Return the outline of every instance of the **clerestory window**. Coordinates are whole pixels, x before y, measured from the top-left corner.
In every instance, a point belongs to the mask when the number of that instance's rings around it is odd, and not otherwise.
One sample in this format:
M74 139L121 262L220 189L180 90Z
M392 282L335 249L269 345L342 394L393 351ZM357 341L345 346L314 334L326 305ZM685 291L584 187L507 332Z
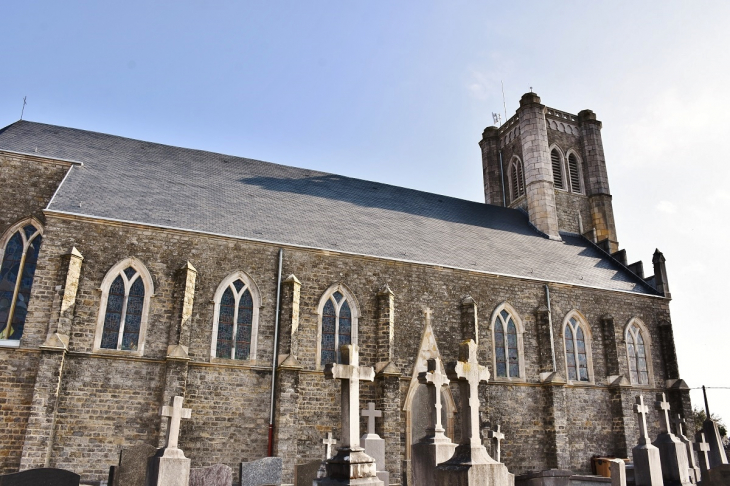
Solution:
M25 220L10 228L3 239L4 244L2 250L2 264L0 268L0 340L19 341L23 333L39 252L42 241L42 227L33 220Z
M242 360L256 360L256 355L258 328L258 319L260 303L259 291L249 276L242 272L236 272L223 280L216 293L214 299L215 304L213 334L211 352L212 357Z

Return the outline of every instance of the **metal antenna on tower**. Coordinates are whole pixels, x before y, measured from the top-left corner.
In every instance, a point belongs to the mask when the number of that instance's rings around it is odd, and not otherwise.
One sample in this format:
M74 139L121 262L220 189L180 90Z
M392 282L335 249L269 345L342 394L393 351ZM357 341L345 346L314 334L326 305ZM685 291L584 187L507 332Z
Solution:
M20 120L24 119L23 118L25 105L27 104L26 101L27 96L24 96L22 109L21 114Z
M501 82L503 99L503 103L505 115L505 121L508 120L507 114L505 97L504 92L504 85L502 80Z

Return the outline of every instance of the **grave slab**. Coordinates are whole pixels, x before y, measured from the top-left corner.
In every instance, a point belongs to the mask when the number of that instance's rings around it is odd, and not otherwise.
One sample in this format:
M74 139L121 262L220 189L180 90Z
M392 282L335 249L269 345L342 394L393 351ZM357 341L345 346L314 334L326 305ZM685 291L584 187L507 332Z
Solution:
M120 453L119 465L112 467L108 481L109 486L145 486L147 464L149 459L156 453L156 448L148 444L140 444L131 447L123 448Z
M312 486L314 480L320 477L318 474L323 461L315 460L304 464L295 465L294 480L294 486Z
M611 459L610 462L611 486L626 486L626 466L624 461L620 459Z
M0 486L79 486L80 480L80 476L70 471L52 468L38 468L0 476Z
M282 483L282 458L278 457L269 457L257 460L240 464L240 486L250 486L279 485Z
M191 469L190 476L189 486L232 486L233 482L233 470L227 465L221 464L217 464L208 467Z

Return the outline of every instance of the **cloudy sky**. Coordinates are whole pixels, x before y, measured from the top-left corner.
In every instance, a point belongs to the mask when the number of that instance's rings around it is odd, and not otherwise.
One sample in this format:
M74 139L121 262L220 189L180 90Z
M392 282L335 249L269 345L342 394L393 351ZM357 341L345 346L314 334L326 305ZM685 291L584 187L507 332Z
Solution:
M665 252L673 301L671 307L681 374L690 386L730 387L726 366L730 332L726 305L730 259L722 252L729 240L730 169L724 149L730 127L729 2L687 1L604 2L554 1L517 2L402 0L398 2L169 0L128 2L44 1L7 2L0 17L0 127L20 117L23 96L27 96L26 119L266 160L389 183L479 201L483 199L478 139L495 111L503 113L502 81L508 117L514 114L520 96L532 87L546 105L574 113L590 107L604 123L603 136L620 244L632 261L643 259L647 270L655 247ZM730 422L730 390L710 390L711 408ZM701 393L691 392L696 405L701 403Z

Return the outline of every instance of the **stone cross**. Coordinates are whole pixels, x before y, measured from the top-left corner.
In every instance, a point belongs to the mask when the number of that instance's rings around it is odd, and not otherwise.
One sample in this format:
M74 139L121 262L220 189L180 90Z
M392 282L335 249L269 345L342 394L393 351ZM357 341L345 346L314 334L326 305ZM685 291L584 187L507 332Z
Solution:
M453 381L457 381L459 386L461 399L461 423L462 427L461 438L461 444L468 445L472 448L478 448L482 447L479 430L479 399L478 395L479 383L488 381L490 374L487 367L479 365L477 358L477 345L473 340L469 339L460 344L458 361L449 363L446 370L449 378Z
M643 396L637 396L636 399L636 403L634 406L634 412L639 415L639 427L640 431L639 444L644 445L648 443L648 437L646 421L646 415L648 412L648 407L644 403Z
M501 425L496 425L494 429L488 432L488 438L496 440L497 444L496 447L495 460L500 463L501 449L501 442L505 437L501 430Z
M665 393L658 393L656 396L655 408L660 411L660 427L663 433L671 433L669 412L670 410L670 404L666 400Z
M361 411L361 415L368 418L367 433L369 435L375 435L375 418L378 417L378 418L382 417L382 411L375 409L375 402L368 402L368 408Z
M342 345L341 350L341 359L343 364L330 363L326 365L324 372L327 379L341 379L341 438L342 448L347 449L360 450L359 423L358 411L359 407L359 381L373 381L375 374L373 367L359 366L358 345Z
M419 383L427 385L430 400L429 403L434 403L435 407L430 414L428 432L442 437L445 431L442 425L442 417L441 388L449 383L449 379L445 374L441 373L441 362L439 358L427 359L427 371L419 373L418 379Z
M700 432L697 434L698 442L695 443L694 447L698 454L699 458L700 468L703 474L710 468L708 452L710 451L710 444L706 442L705 434Z
M180 396L175 396L173 400L173 406L163 406L161 412L161 416L169 418L167 443L166 448L169 449L178 449L178 443L181 419L191 419L191 409L186 409L182 407L184 399Z
M684 436L683 426L686 422L687 421L683 418L682 418L680 414L673 414L675 415L671 417L671 421L675 426L676 435L680 437L680 438Z
M334 446L337 442L336 440L332 438L332 433L328 432L326 438L322 440L322 442L325 446L325 460L329 459L330 458L332 454L331 455L332 446Z

